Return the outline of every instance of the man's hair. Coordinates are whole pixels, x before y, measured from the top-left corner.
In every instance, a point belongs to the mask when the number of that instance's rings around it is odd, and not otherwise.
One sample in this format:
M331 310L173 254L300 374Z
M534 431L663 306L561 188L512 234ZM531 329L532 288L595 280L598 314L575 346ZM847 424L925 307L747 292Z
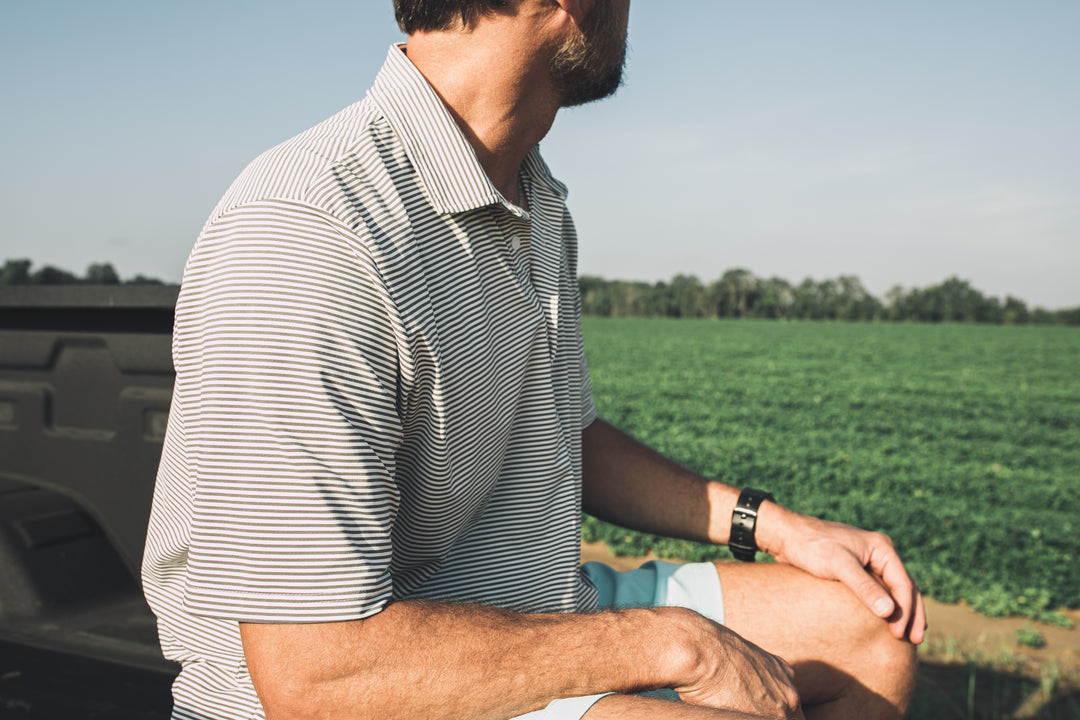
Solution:
M460 18L461 24L468 26L481 15L487 14L508 5L508 0L394 0L395 17L399 26L404 33L411 34L416 32L446 30L455 26Z

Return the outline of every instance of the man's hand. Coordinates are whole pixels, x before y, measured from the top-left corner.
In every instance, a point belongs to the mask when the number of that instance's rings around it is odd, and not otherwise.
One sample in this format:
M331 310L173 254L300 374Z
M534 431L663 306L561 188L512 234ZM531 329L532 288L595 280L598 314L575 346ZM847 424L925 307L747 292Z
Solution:
M692 639L686 646L696 648L689 680L672 687L686 703L782 720L799 720L803 718L793 670L784 660L767 652L726 628L694 613L686 613L686 620L691 627Z
M774 503L765 502L759 511L758 534L759 545L779 562L790 564L820 578L839 581L851 589L860 600L876 615L887 620L893 636L918 644L923 641L926 627L926 616L922 597L888 536L798 514Z

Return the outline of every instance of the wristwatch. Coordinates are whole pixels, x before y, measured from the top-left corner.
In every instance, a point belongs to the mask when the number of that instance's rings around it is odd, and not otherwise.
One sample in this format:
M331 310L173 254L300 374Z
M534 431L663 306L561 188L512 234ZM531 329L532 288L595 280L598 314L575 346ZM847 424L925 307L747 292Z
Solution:
M766 500L774 501L773 494L764 491L750 488L744 488L741 493L732 515L731 531L728 545L730 550L736 559L745 562L754 562L756 553L759 549L756 543L755 535L758 510L761 503Z

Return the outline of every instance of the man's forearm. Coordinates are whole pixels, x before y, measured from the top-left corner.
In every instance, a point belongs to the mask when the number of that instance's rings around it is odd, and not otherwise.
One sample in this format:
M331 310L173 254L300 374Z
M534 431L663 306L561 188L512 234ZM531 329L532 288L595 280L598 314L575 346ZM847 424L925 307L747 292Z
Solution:
M683 631L701 622L696 614L674 608L615 611L581 615L520 614L483 606L406 601L392 604L379 614L361 621L307 625L240 625L250 674L269 719L289 717L407 718L508 717L544 707L552 699L612 691L627 692L671 686L688 680L697 661Z
M739 490L724 484L707 480L674 463L603 420L597 420L583 433L583 503L586 511L600 518L622 526L666 536L725 545L729 539L731 513L738 499Z

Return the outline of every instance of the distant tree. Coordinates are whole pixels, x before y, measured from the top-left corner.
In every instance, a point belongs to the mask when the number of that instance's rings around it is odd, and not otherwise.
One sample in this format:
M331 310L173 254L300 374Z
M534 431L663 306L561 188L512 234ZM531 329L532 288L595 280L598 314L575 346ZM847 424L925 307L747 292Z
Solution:
M837 319L841 316L841 312L844 302L843 289L839 280L825 279L817 283L817 300L819 304L818 317L825 319Z
M641 282L614 281L609 284L608 290L611 304L611 315L618 317L644 316L648 314L646 307L648 298L652 291L651 285Z
M794 301L794 294L793 289L789 282L779 277L774 277L761 282L761 296L753 310L754 317L774 319L788 317L790 311Z
M817 320L1013 323L1069 324L1080 325L1080 308L1053 311L1037 308L1030 310L1024 302L1008 295L1004 302L995 297L986 297L967 281L953 276L936 285L906 290L898 284L887 290L884 303L867 290L858 277L849 274L818 281L808 277L795 287L779 276L765 280L742 268L729 269L717 280L706 286L694 275L677 275L669 282L650 283L606 280L597 276L580 276L579 285L583 314L609 316L756 318L785 318ZM26 272L28 267L9 260L4 272L13 277ZM155 280L138 276L130 282L161 283Z
M0 286L11 285L48 285L71 284L114 285L122 284L139 285L165 285L162 280L142 275L138 275L123 282L111 263L94 263L89 265L84 276L81 278L70 272L53 266L46 266L31 272L32 261L25 259L8 259L0 269Z
M914 320L923 322L964 321L977 321L985 305L985 298L966 281L953 276L938 284L923 289L913 288L898 303L900 319Z
M1002 322L1009 324L1020 324L1027 323L1029 318L1029 312L1027 306L1023 301L1011 296L1007 296L1001 316Z
M885 318L891 321L898 321L906 319L904 305L906 295L901 285L894 285L886 292Z
M32 265L32 261L24 259L14 260L5 260L4 266L0 270L0 286L17 285L27 285L30 281L30 269Z
M762 293L761 282L751 271L741 268L726 270L720 279L711 284L708 289L708 301L713 314L721 318L742 318L750 316L751 309L755 306Z
M986 297L983 301L977 314L975 320L980 323L999 324L1003 323L1004 309L1000 300L995 297Z
M1075 326L1080 325L1080 307L1054 311L1050 311L1040 307L1036 307L1029 315L1029 322L1033 324L1047 324L1068 325Z
M679 274L673 279L669 287L669 316L701 318L708 314L708 306L706 289L696 276Z
M1056 314L1037 306L1029 315L1029 322L1033 324L1046 325L1051 324L1055 324L1057 320Z
M42 268L37 270L30 276L29 280L30 284L39 285L66 285L77 284L81 281L73 273L48 265Z
M952 276L939 285L929 288L933 295L935 312L940 315L940 320L951 321L974 321L978 319L979 311L985 300L981 293L973 288L968 281Z
M791 311L793 317L799 319L815 319L818 312L817 285L811 278L805 278L799 285L793 288L793 301Z
M652 317L669 317L674 315L674 302L671 289L667 282L661 281L645 289L644 298L644 305L645 315Z
M1058 311L1057 315L1061 318L1062 324L1076 326L1080 325L1080 307L1068 309Z
M612 283L596 276L583 275L578 278L578 283L583 315L610 316L612 312L612 301L611 297Z
M875 297L867 291L859 279L853 275L842 275L837 278L817 281L807 277L799 286L791 289L790 317L804 319L857 320L875 320L886 316L884 305ZM901 303L902 290L894 287L892 302L893 314L898 314Z
M841 275L835 283L836 290L833 300L833 306L830 310L830 318L834 319L855 320L873 320L881 314L882 304L868 292L857 277L853 275Z
M87 284L100 285L117 285L121 282L119 276L112 265L108 263L96 263L88 266L84 279Z
M138 274L135 276L125 281L124 284L129 285L162 285L166 284L162 280L142 275L143 274Z

